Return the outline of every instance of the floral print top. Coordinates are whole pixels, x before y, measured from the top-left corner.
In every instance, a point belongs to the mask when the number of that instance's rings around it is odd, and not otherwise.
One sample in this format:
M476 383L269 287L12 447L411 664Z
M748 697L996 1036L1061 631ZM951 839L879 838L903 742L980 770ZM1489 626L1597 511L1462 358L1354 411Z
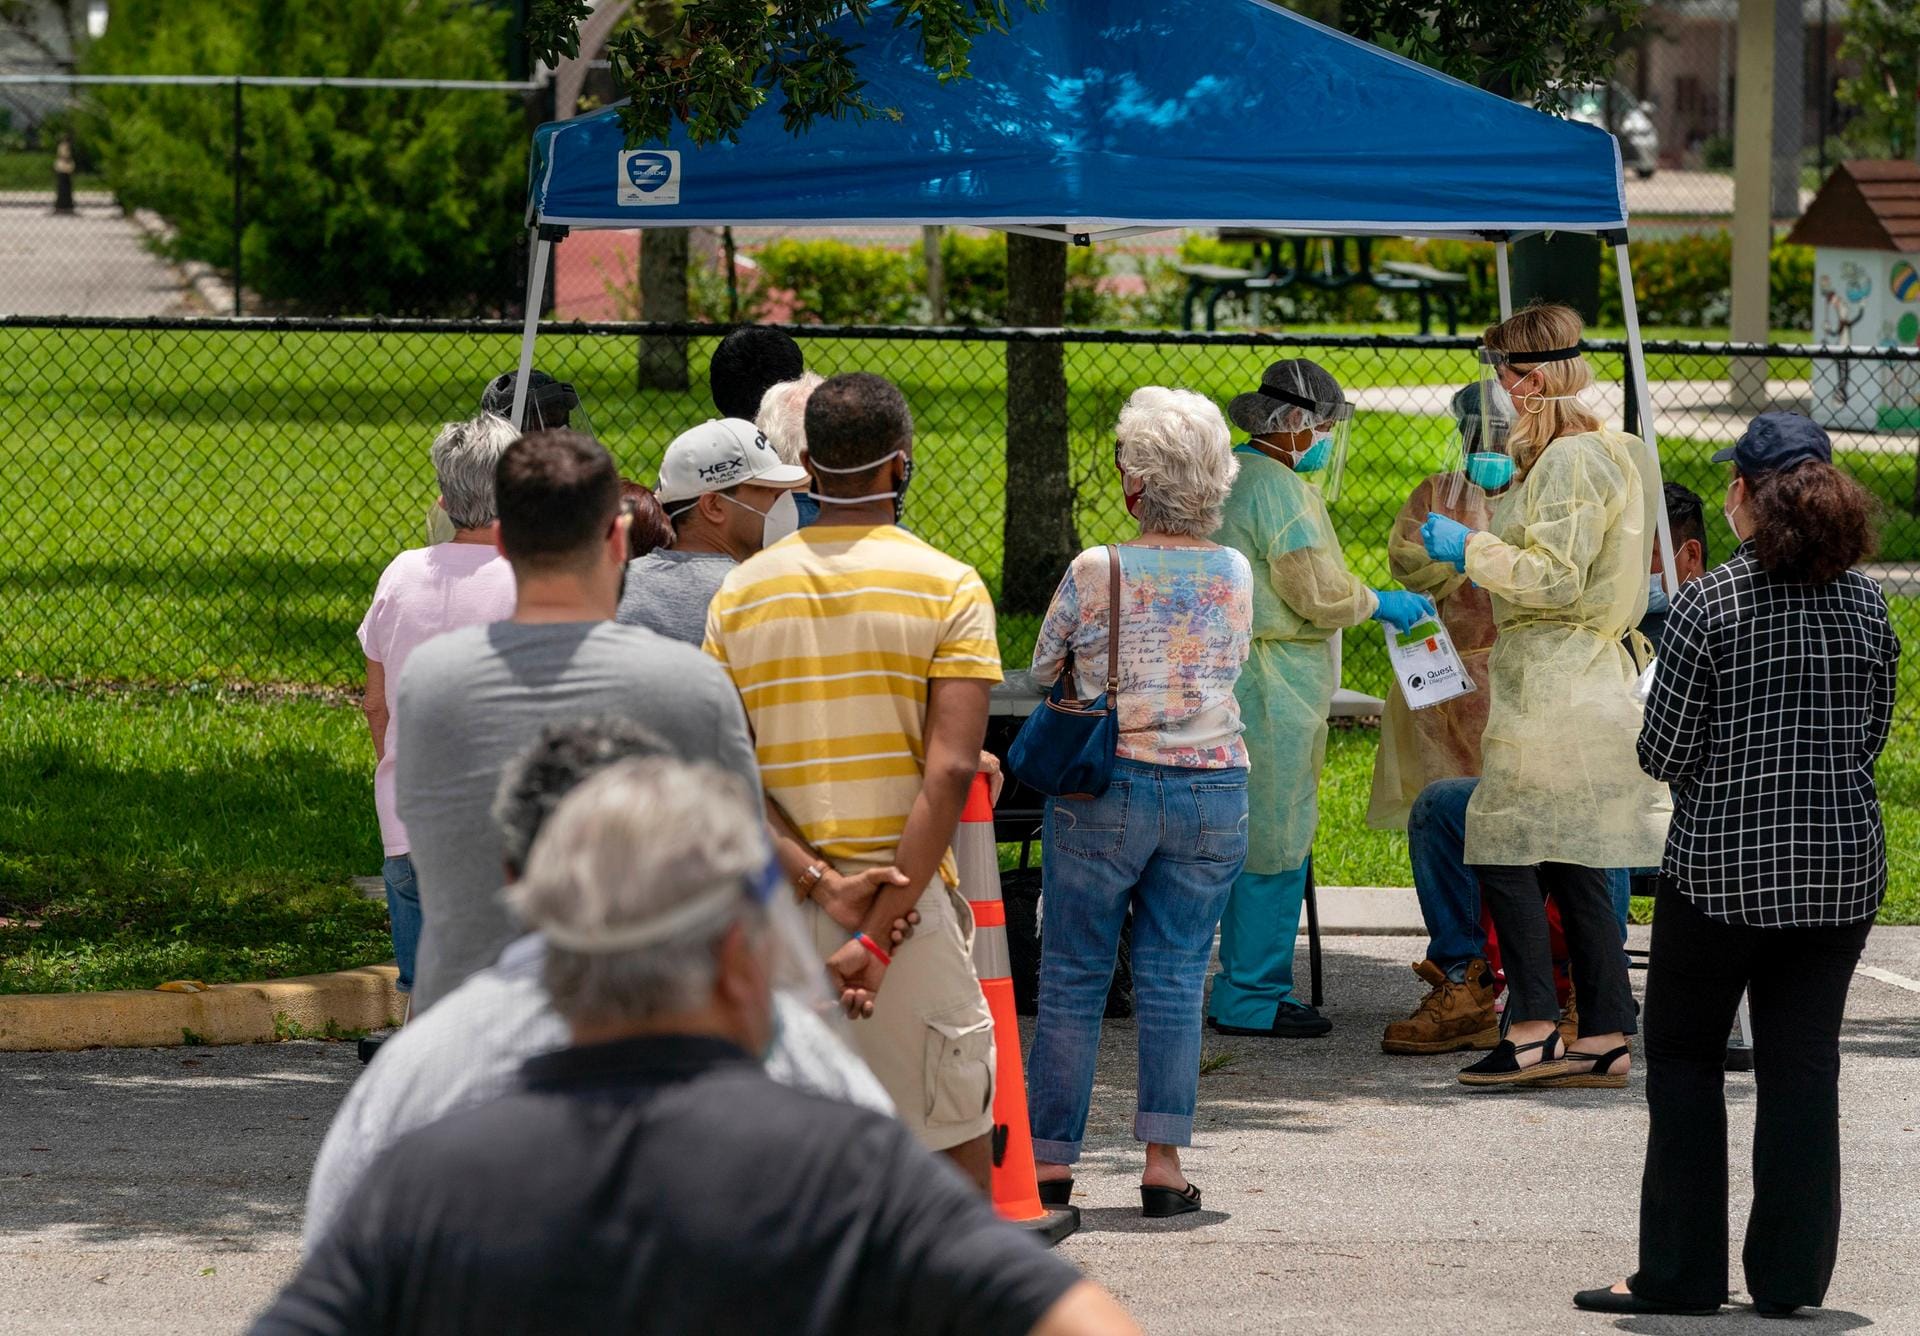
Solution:
M1121 596L1118 757L1127 760L1182 768L1217 769L1244 767L1248 762L1234 686L1249 652L1252 621L1252 575L1248 560L1236 549L1121 545ZM1044 689L1057 680L1069 650L1073 655L1079 696L1088 700L1105 689L1110 575L1106 547L1095 547L1080 553L1061 582L1039 632L1032 667L1033 681Z

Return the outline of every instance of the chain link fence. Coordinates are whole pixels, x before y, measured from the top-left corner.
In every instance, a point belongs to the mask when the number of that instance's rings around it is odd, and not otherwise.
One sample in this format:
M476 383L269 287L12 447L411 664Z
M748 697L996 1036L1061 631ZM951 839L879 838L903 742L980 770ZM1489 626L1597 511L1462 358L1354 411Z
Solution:
M54 320L0 319L0 407L13 429L0 438L0 469L8 480L7 563L0 589L0 671L39 679L357 685L364 671L354 632L382 568L397 551L423 543L426 512L436 493L427 448L442 422L474 413L484 383L517 362L517 331L502 322ZM905 521L919 536L975 565L996 593L1004 589L1008 347L1017 341L1061 344L1068 390L1066 457L1077 536L1084 545L1117 539L1130 530L1111 465L1112 426L1128 393L1146 383L1191 387L1224 404L1278 357L1311 356L1337 375L1358 407L1345 485L1332 513L1352 566L1372 583L1389 583L1384 537L1415 485L1454 456L1448 397L1476 375L1472 338L793 327L815 371L879 370L901 384L916 415L918 466ZM1666 477L1692 487L1704 501L1710 557L1724 559L1732 542L1717 518L1727 472L1708 458L1762 408L1808 409L1855 425L1834 429L1838 460L1884 503L1883 549L1876 565L1905 640L1920 645L1920 356L1910 351L1833 354L1799 345L1649 344L1651 391ZM669 439L712 413L705 368L722 330L709 326L565 326L542 334L537 365L577 386L591 425L629 476L650 483ZM1621 343L1588 345L1599 376L1591 404L1610 423L1633 425ZM1365 627L1347 637L1344 684L1378 696L1389 688L1382 640ZM680 390L640 386L641 337L686 342L688 385ZM1009 665L1026 662L1039 617L1003 608L1002 645Z

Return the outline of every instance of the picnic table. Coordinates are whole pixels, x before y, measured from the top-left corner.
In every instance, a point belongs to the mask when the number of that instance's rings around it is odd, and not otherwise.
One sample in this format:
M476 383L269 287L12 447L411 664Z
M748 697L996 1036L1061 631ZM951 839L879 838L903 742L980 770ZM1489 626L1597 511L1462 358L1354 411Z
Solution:
M1397 261L1373 262L1372 237L1323 236L1263 228L1223 228L1217 233L1221 241L1253 245L1253 264L1244 268L1214 264L1180 264L1175 268L1189 279L1183 306L1183 328L1193 329L1196 304L1205 301L1205 329L1216 330L1218 302L1229 293L1245 293L1251 300L1255 326L1261 324L1261 307L1264 295L1298 285L1331 291L1364 284L1379 291L1412 292L1418 297L1420 333L1431 333L1433 301L1439 299L1449 334L1458 333L1458 299L1467 286L1467 276L1416 263Z

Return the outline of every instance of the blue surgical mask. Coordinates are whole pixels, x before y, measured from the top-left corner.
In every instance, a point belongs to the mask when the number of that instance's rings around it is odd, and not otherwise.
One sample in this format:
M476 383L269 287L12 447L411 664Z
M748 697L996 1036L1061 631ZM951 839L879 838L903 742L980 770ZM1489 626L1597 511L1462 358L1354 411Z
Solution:
M1664 585L1663 577L1656 574L1650 578L1649 595L1646 613L1650 616L1662 616L1670 610L1670 601Z
M1318 437L1293 465L1294 471L1298 473L1316 472L1325 468L1331 452L1332 442L1331 435Z
M1484 490L1493 491L1507 486L1513 479L1516 469L1515 463L1510 456L1493 452L1476 452L1469 455L1466 462L1466 472L1470 481Z

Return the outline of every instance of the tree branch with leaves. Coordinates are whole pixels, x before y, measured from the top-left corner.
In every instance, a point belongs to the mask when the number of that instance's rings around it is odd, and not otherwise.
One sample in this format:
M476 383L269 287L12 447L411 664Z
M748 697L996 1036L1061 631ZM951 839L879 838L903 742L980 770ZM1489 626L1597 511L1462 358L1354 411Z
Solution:
M792 134L804 133L820 120L898 118L898 112L869 100L854 57L859 49L828 30L850 14L864 26L873 12L868 0L693 0L615 31L605 52L617 91L628 100L617 112L629 148L663 142L677 122L696 145L735 140L752 113L776 98L784 127ZM967 77L973 41L1009 28L1011 0L903 0L891 8L891 26L916 29L921 62L943 83ZM549 64L579 56L579 26L593 12L586 0L531 0L525 29L533 57ZM1045 0L1021 0L1031 10L1041 9Z

